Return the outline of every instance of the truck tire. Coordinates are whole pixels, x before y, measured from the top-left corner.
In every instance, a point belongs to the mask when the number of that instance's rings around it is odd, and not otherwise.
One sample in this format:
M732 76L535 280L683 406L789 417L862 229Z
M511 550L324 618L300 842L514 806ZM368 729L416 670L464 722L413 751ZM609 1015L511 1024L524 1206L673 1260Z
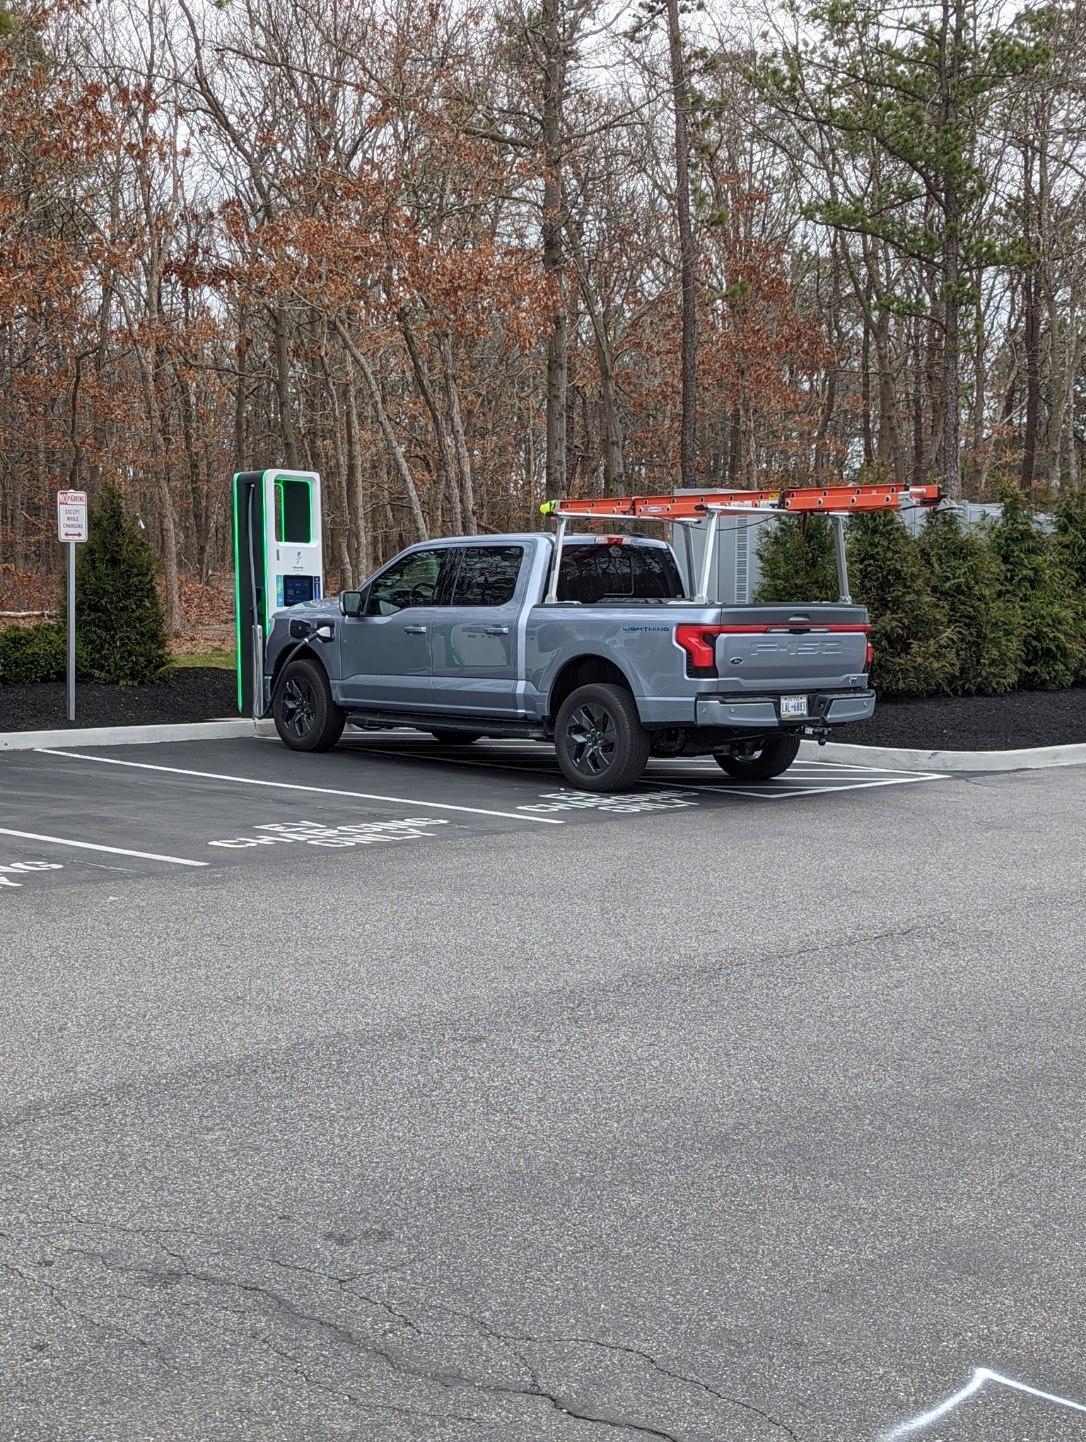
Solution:
M742 780L761 781L779 776L790 767L798 754L801 738L797 735L785 735L764 740L761 747L747 756L739 756L726 753L715 753L714 758L719 766L732 777Z
M578 688L569 695L560 707L556 721L555 742L559 763L564 776L574 785L590 791L622 791L642 777L649 756L650 740L641 723L633 696L624 687L609 683L592 683Z
M469 745L480 739L481 733L451 729L436 729L429 732L440 745L446 746Z
M278 735L285 745L292 750L309 752L329 750L339 740L345 725L346 713L334 703L327 676L322 665L315 660L299 659L288 662L277 683L272 705L272 713Z

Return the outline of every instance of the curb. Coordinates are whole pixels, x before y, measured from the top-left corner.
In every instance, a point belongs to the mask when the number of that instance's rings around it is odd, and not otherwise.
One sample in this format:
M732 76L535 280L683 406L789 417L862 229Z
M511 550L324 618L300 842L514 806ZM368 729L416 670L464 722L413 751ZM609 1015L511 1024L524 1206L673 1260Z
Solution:
M999 751L948 751L882 747L848 743L829 742L820 747L815 741L803 740L800 749L801 758L854 765L886 766L908 771L929 772L1000 772L1041 769L1086 763L1086 743ZM0 752L37 749L43 747L135 745L169 741L229 739L270 735L270 722L255 723L251 718L239 717L204 722L65 729L0 733Z
M1003 772L1049 768L1086 763L1086 743L999 751L960 751L896 748L829 742L820 747L816 741L803 740L799 755L806 760L819 760L856 765L882 765L908 771L933 772Z
M252 718L239 717L204 722L59 729L50 730L0 733L0 751L33 750L41 747L96 746L111 746L171 741L230 739L260 734Z

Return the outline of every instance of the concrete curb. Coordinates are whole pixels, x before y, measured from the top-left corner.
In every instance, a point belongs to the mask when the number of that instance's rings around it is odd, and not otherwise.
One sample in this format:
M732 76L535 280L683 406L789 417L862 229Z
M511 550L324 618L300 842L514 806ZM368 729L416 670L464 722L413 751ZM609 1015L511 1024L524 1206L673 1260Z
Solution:
M908 771L933 772L992 772L1040 769L1086 763L1086 743L999 751L952 751L894 748L831 742L820 747L815 741L803 740L799 755L806 760L818 760L853 765L883 766Z
M799 755L804 759L860 766L884 766L907 771L930 772L990 772L1038 769L1086 763L1086 743L1002 751L934 751L829 742L820 748L815 741L802 741ZM52 747L133 745L170 741L210 740L275 735L271 724L240 717L191 723L63 729L0 733L0 752Z
M42 747L111 746L171 741L227 739L251 736L259 733L252 719L241 717L201 722L62 729L0 733L0 751L30 750Z

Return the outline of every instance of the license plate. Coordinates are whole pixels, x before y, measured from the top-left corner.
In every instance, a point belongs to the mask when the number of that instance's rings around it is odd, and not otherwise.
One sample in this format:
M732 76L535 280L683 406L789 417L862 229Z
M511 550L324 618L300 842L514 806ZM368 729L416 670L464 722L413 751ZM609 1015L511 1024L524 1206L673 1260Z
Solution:
M781 696L780 701L780 718L799 718L806 717L808 713L808 701L805 695L799 696Z

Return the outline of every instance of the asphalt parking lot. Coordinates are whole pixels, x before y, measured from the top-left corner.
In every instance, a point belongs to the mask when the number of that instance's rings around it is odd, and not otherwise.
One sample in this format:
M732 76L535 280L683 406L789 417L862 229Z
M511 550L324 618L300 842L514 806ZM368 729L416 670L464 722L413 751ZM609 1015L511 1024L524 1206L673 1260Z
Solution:
M0 1218L0 1434L36 1442L172 1439L495 1439L665 1438L677 1442L1059 1441L1086 1436L1082 1277L1084 768L963 778L804 763L776 782L743 787L706 762L658 762L628 796L600 799L567 789L546 747L501 742L444 752L421 736L360 736L326 756L298 757L263 739L0 755L0 909L8 955L0 1053L5 1083Z
M22 753L3 759L5 800L0 840L0 888L59 885L156 873L169 866L204 868L236 862L292 866L298 845L332 850L386 849L403 843L502 834L677 810L756 805L834 793L919 784L942 777L799 760L785 777L765 784L738 784L708 759L654 761L645 780L630 794L595 795L570 788L559 771L551 747L509 741L445 749L418 733L403 733L372 738L356 735L331 753L298 758L270 738L81 749L77 746Z

